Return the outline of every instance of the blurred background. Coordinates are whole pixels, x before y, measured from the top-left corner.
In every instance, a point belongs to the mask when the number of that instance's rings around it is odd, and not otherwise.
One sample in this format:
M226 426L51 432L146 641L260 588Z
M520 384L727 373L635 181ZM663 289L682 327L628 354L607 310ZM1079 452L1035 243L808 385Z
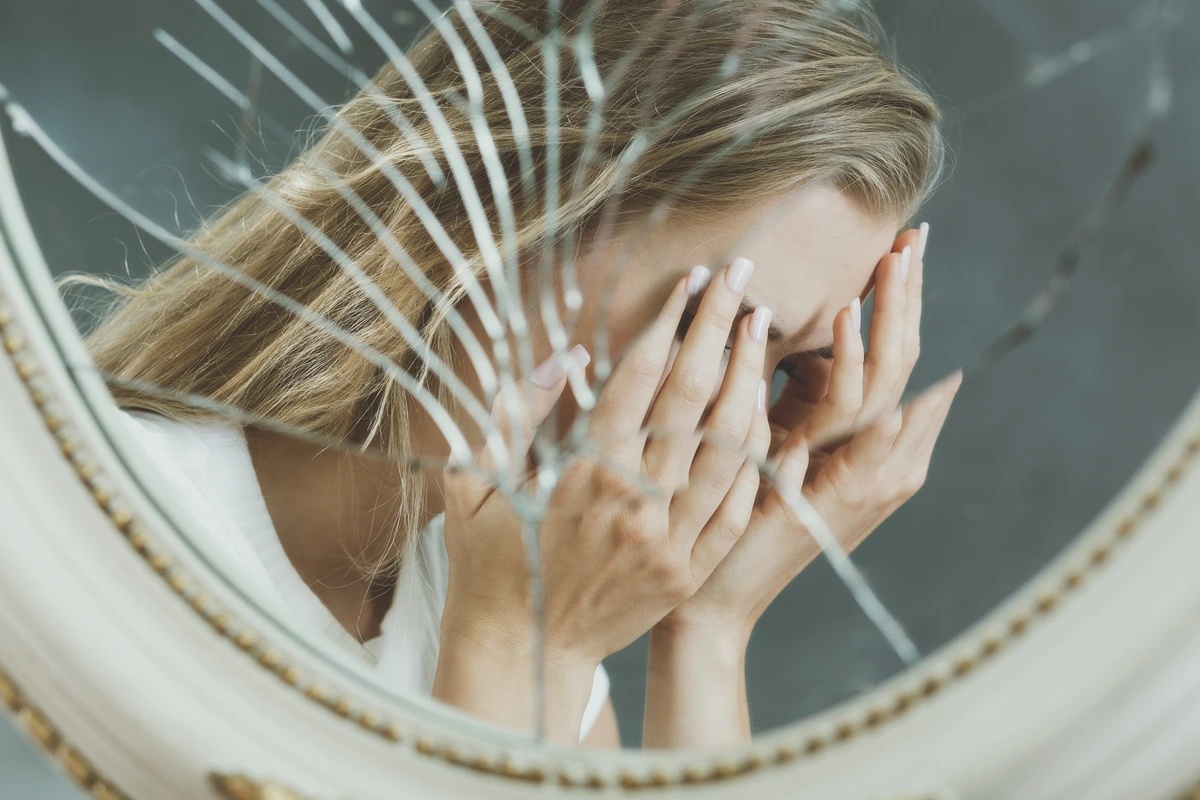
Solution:
M923 652L935 649L971 625L1060 552L1143 460L1196 389L1200 291L1194 229L1200 214L1200 21L1190 4L1141 0L930 0L920 3L876 2L901 62L942 101L952 157L945 182L922 216L931 223L922 360L916 380L926 384L960 365L971 367L937 451L925 489L855 552L856 562ZM38 3L0 3L0 83L76 161L117 195L167 227L187 230L234 194L205 167L206 147L266 170L278 169L297 153L304 138L273 135L268 116L286 133L306 127L315 115L189 0L123 0L107 4L45 0ZM767 613L752 639L748 680L755 729L785 724L867 690L903 667L830 570L820 561L806 571ZM169 255L90 195L27 139L15 136L3 124L27 209L52 270L137 277ZM253 3L229 4L229 11L332 105L348 97L351 86ZM0 799L73 796L31 753L6 720L0 723ZM1070 289L1029 340L992 366L978 367L983 350L1016 322L1057 273L1074 264L1078 270ZM641 642L607 661L625 746L639 743L645 648ZM161 28L258 104L253 118L242 114L155 39ZM1153 157L1109 214L1095 214L1132 151L1149 141ZM365 3L403 44L419 27L406 3ZM357 65L370 75L385 59L339 11ZM69 299L82 328L104 308L95 296L76 292ZM304 2L282 4L327 45L331 37ZM1169 86L1172 105L1158 120L1147 113L1155 79L1160 94ZM1184 13L1163 30L1172 8Z

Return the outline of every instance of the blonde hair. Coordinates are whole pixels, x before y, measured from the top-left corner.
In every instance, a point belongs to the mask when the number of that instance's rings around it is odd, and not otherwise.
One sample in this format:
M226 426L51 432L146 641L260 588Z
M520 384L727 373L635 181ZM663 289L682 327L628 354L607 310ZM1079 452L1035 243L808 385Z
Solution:
M671 203L685 213L716 211L826 181L880 219L909 219L937 178L942 150L934 101L886 55L878 22L867 6L843 0L673 0L562 0L558 124L547 117L542 41L550 24L545 0L496 0L464 10L458 3L442 21L459 35L483 80L475 111L485 122L509 187L517 250L524 254L596 225L614 195L625 215ZM208 258L225 263L333 322L437 392L449 407L455 400L427 371L428 354L406 340L356 282L293 218L300 216L342 250L416 329L428 351L453 364L454 337L446 326L449 309L464 299L472 274L485 280L484 260L463 196L476 192L494 231L501 217L484 153L471 126L472 87L444 33L431 28L406 54L427 92L419 95L390 63L373 78L378 92L361 92L338 111L339 124L266 185L276 203L249 192L220 212L189 241L205 260L186 253L134 290L88 339L90 350L120 405L187 420L215 413L180 398L193 394L320 437L383 449L400 460L409 438L408 405L393 379L378 366L259 293L210 269ZM592 156L584 160L592 102L574 47L588 32L599 77L623 71L608 91ZM425 290L402 268L345 194L348 187L371 208L428 281ZM464 263L452 264L392 179L407 180L462 254ZM454 169L421 102L435 102L464 158L471 186L440 174ZM396 542L408 541L421 514L421 476L401 469L403 508ZM567 188L557 209L548 209L542 189L554 137ZM501 59L520 100L527 127L516 126L490 57ZM488 54L471 35L475 22L485 30L496 51ZM161 386L174 396L138 387ZM363 138L379 153L363 152ZM428 285L443 297L431 300Z

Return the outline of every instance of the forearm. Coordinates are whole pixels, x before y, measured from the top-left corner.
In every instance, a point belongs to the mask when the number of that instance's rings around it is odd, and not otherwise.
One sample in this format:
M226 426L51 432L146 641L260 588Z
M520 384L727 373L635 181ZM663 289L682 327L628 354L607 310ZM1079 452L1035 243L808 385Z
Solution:
M437 699L459 708L484 721L529 735L537 731L535 706L537 679L535 649L529 638L501 635L496 632L461 628L451 620L444 620L439 656L432 694ZM549 741L565 744L578 744L582 716L589 697L596 665L561 653L546 653L544 672L544 734Z
M748 631L728 631L699 627L682 629L659 625L651 632L643 736L643 748L719 747L746 742L751 736L745 680L745 659Z

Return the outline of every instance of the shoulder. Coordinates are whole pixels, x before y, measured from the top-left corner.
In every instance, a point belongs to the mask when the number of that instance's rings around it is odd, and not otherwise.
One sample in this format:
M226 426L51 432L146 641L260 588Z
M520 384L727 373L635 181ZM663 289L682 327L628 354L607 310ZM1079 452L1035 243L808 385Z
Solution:
M199 459L209 460L213 455L236 459L244 448L244 438L239 427L223 420L178 420L147 411L118 409L118 416L126 431L148 457L158 460L165 460L185 468Z
M231 421L216 419L180 420L145 411L118 410L118 419L132 463L132 472L138 476L151 499L183 535L188 544L228 577L236 577L240 586L272 603L277 597L264 555L275 534L261 494L242 428Z

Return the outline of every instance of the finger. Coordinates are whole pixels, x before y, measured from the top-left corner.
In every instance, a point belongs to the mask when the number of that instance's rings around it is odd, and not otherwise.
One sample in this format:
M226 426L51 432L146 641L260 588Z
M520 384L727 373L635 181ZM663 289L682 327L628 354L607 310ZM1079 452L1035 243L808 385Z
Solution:
M937 434L962 381L961 373L955 373L922 393L908 404L904 413L903 428L894 445L893 457L901 461L910 461L918 459L920 452L931 434L936 438Z
M771 316L770 309L760 308L738 323L735 345L715 403L702 426L703 441L696 443L701 453L690 452L680 443L671 449L671 454L681 459L681 472L689 486L698 480L714 494L709 512L713 510L728 488L744 459L744 446L752 425L760 413L765 413L766 384L763 378L766 335Z
M814 412L807 429L808 440L820 446L845 435L851 430L862 406L864 374L864 349L861 334L861 304L856 297L850 306L840 312L835 319L833 329L834 338L832 363L828 390L824 399Z
M929 464L933 450L939 438L962 383L962 375L958 372L956 381L953 377L947 380L945 390L946 396L933 419L924 438L914 450L913 461Z
M920 331L923 303L924 262L918 255L918 251L915 247L911 252L910 265L906 283L907 293L906 315L907 319L903 360L904 368L902 375L893 394L892 403L899 403L912 372L919 358L921 345ZM927 232L928 226L923 224L922 231Z
M896 499L897 504L905 502L919 491L925 483L934 445L946 420L951 405L961 383L961 374L956 374L928 390L910 404L906 411L904 427L894 446L889 462L884 468L887 485L895 487L898 492Z
M921 251L923 231L928 231L928 225L923 222L921 227L908 229L898 234L893 244L892 253L901 253L905 247L911 247L914 257L921 258L923 251Z
M543 423L566 387L566 369L585 369L591 357L580 344L567 353L554 354L535 369L529 378L506 386L494 398L491 414L493 428L476 458L477 470L466 470L455 466L450 469L457 497L477 508L496 486L508 479L515 484L523 478L529 451L538 426Z
M669 374L655 400L648 419L648 425L652 431L678 431L681 435L655 435L647 445L643 458L646 474L665 490L671 490L685 479L694 453L693 440L687 435L696 430L719 382L722 364L746 286L753 270L753 262L739 257L726 268L721 278L713 281L701 299L699 307L689 326ZM764 335L770 312L762 326Z
M732 483L716 509L691 544L692 550L692 574L702 580L712 573L748 528L755 506L761 479L761 467L766 457L770 441L770 433L764 401L757 412L743 450L744 457ZM765 381L760 384L765 395Z
M901 254L890 254L881 261L876 286L874 311L870 328L869 345L865 359L865 383L862 416L867 423L891 411L895 404L896 388L904 371L904 355L907 296L906 280L911 263L911 249L907 247Z
M870 478L877 475L889 456L896 441L903 428L903 414L902 409L896 408L853 435L841 454L846 467L854 474L864 478Z
M922 311L923 276L923 256L927 240L929 225L922 222L919 228L906 230L898 236L893 246L893 252L902 253L906 247L910 249L911 259L909 274L906 282L907 292L907 306L906 311L907 321L903 360L905 370L902 379L898 381L891 398L891 405L899 404L912 371L919 357L920 351L920 323Z
M590 437L603 449L638 436L652 401L661 381L688 298L688 286L703 280L706 269L698 267L676 283L662 311L652 325L627 349L601 393L588 421Z
M669 486L672 490L686 481L687 490L673 507L679 509L684 523L678 530L687 531L693 536L700 532L729 490L745 460L747 438L759 417L769 439L770 432L765 419L767 385L762 376L764 367L766 334L770 319L770 310L760 308L739 322L734 349L716 402L702 428L703 440L698 443L698 452L689 452L684 442L672 441L670 451L663 457L679 459L679 463L666 462L664 480L675 481ZM678 468L683 479L676 479L670 471ZM652 446L663 444L663 439L652 441Z
M810 455L807 440L802 429L798 429L791 432L778 447L773 457L768 461L766 475L772 488L764 494L763 507L772 512L782 512L788 525L794 527L803 527L786 497L798 497L804 484L809 465Z

